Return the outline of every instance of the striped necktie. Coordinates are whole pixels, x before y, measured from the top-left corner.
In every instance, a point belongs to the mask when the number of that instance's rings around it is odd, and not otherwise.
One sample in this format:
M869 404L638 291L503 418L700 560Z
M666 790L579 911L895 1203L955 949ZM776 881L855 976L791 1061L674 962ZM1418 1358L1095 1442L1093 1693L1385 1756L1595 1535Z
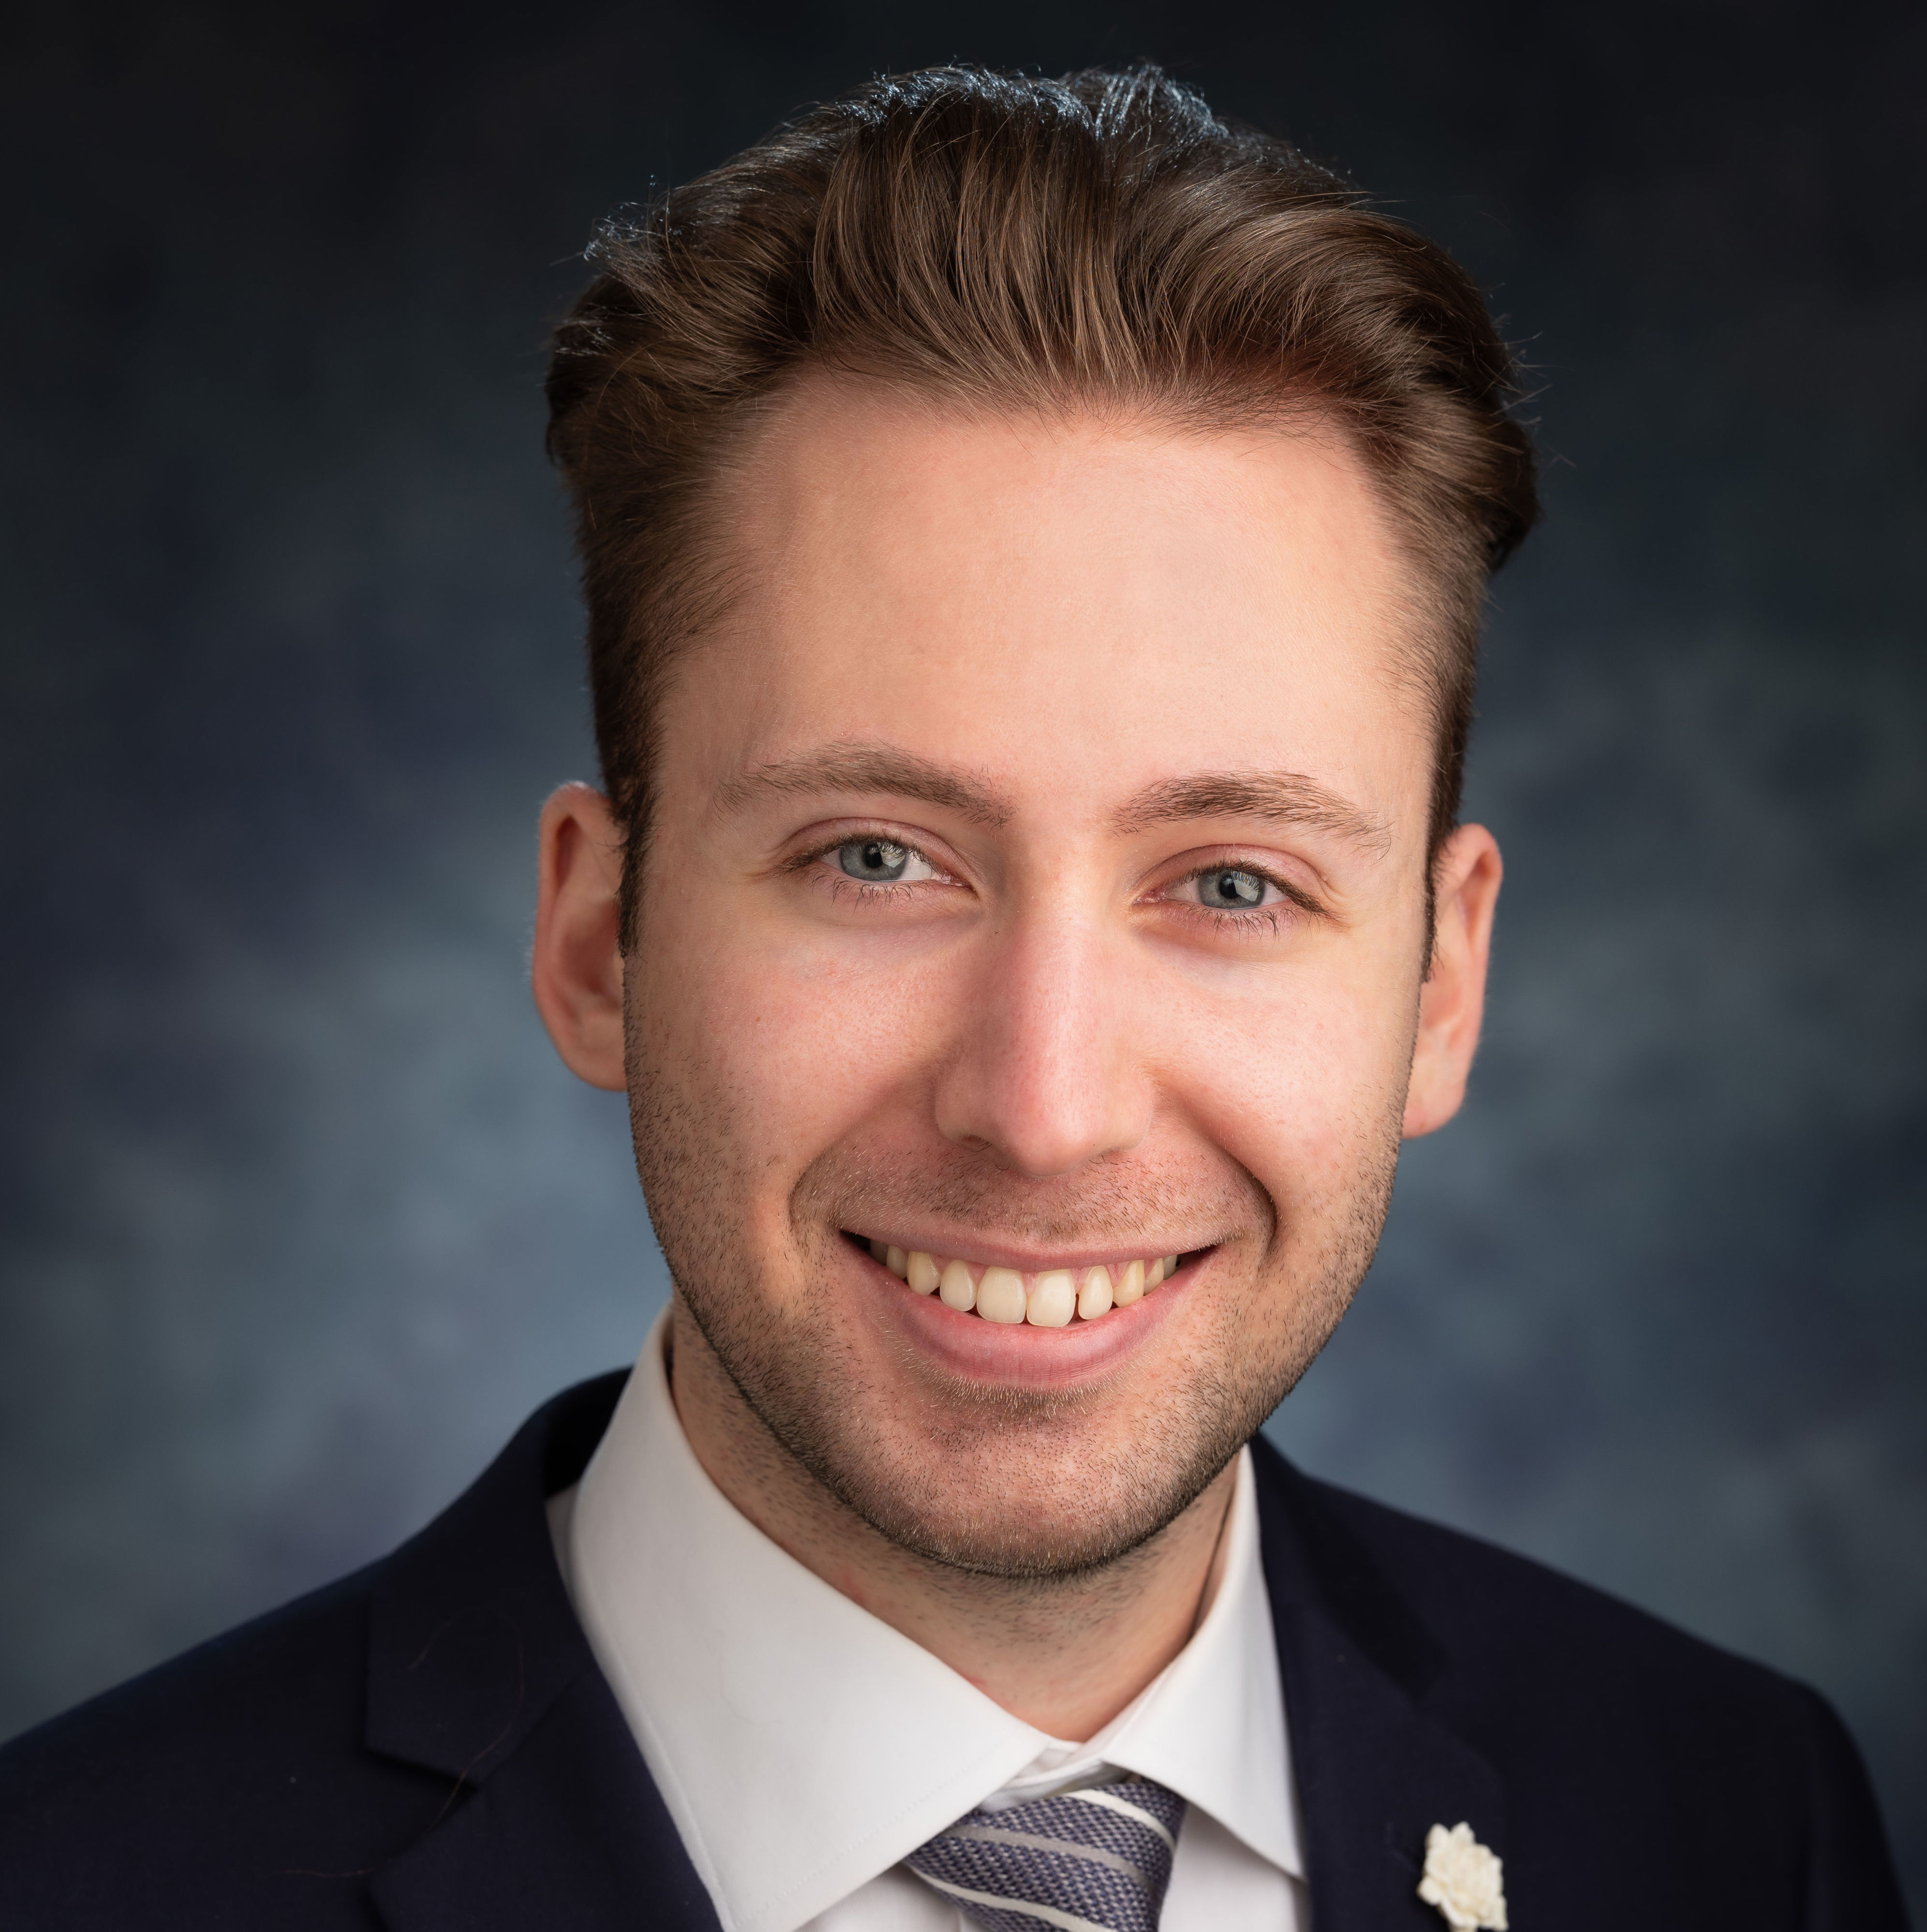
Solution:
M911 1870L953 1900L970 1919L996 1932L1155 1932L1186 1801L1149 1780L1132 1779L1067 1792L993 1811L975 1809L908 1856Z

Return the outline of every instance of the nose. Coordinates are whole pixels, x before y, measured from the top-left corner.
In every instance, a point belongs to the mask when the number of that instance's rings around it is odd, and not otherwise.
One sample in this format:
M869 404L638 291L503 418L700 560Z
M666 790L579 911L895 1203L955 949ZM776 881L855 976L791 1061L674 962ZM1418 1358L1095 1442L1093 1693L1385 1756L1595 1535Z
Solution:
M989 946L969 990L972 1004L936 1087L937 1126L950 1141L984 1147L1011 1171L1034 1179L1065 1174L1104 1155L1134 1148L1148 1130L1153 1086L1134 1044L1132 979L1125 939L1106 932L1100 919L1041 908L1015 916Z

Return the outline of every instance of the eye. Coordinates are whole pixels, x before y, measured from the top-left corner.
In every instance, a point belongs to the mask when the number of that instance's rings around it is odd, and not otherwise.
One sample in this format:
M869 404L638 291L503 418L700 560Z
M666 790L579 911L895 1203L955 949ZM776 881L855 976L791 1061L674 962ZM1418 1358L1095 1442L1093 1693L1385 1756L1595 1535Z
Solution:
M1254 871L1225 866L1202 872L1180 883L1179 894L1187 898L1194 894L1197 903L1211 910L1245 913L1278 903L1284 896L1273 881Z
M853 879L870 884L891 884L933 879L940 876L935 867L916 850L885 837L873 836L846 842L826 854L842 872Z

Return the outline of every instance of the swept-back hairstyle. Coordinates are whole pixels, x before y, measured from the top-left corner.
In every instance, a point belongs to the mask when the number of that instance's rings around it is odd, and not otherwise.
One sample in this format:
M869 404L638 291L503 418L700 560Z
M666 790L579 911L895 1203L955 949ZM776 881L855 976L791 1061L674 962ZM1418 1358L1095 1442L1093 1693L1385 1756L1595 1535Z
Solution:
M1281 140L1224 124L1197 95L1145 67L1045 81L952 68L877 80L800 119L641 212L606 224L589 251L598 272L556 334L548 382L550 448L573 494L587 612L590 681L603 778L628 841L623 942L632 944L638 869L647 838L660 699L675 656L723 594L718 537L704 516L733 454L788 383L811 368L878 378L981 408L1145 411L1211 427L1305 418L1347 436L1375 482L1420 587L1409 660L1435 725L1433 846L1456 822L1486 581L1537 516L1530 441L1512 414L1515 369L1476 285L1447 254Z

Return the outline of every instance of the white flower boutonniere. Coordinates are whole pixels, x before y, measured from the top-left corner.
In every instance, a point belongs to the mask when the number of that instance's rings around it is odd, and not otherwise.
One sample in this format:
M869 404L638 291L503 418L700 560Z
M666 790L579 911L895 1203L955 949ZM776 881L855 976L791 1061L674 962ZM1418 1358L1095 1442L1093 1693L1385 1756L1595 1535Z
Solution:
M1428 1832L1424 1874L1417 1892L1421 1900L1437 1908L1455 1932L1509 1932L1502 1882L1503 1861L1476 1839L1469 1825L1462 1822L1450 1830L1435 1823Z

